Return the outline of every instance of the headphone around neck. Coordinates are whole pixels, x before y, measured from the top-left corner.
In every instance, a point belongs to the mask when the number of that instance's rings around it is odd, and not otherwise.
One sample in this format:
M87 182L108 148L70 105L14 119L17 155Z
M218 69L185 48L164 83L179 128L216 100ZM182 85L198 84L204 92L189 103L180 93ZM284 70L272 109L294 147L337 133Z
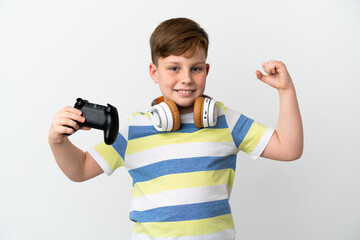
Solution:
M157 131L175 131L179 129L181 121L180 114L177 106L174 101L168 100L164 101L164 97L160 96L152 101L150 112L151 118L154 126ZM193 114L194 123L197 128L212 127L216 125L217 119L216 105L216 101L207 96L206 96L196 98L194 105Z

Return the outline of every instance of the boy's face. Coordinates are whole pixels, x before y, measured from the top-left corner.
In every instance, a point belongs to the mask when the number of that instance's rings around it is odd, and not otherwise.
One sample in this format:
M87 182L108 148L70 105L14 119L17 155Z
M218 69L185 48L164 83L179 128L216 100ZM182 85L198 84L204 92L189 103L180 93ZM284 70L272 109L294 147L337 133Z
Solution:
M150 76L151 76L155 83L159 84L160 90L163 95L165 100L171 100L175 102L179 109L180 113L187 113L191 112L196 98L203 95L205 88L207 75L209 71L209 64L206 64L206 59L204 50L200 48L193 56L189 57L185 54L179 56L171 55L165 58L159 58L157 67L152 62L149 67Z

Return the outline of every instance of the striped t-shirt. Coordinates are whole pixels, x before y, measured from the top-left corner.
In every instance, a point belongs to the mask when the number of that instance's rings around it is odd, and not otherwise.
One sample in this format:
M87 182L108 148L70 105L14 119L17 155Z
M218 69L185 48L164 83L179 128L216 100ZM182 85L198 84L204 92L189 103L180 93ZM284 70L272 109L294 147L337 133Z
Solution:
M217 106L218 110L217 123L215 127L198 129L194 125L192 114L185 114L181 116L181 126L179 130L172 132L157 132L153 126L149 113L135 113L126 124L122 124L116 142L111 146L101 143L88 151L98 163L107 175L111 175L118 167L125 166L133 180L133 184L130 219L136 223L133 232L133 239L146 240L154 239L169 240L235 239L235 231L229 201L235 170L237 153L241 150L250 155L252 159L258 158L263 151L272 135L272 130L243 115L225 107L218 101Z

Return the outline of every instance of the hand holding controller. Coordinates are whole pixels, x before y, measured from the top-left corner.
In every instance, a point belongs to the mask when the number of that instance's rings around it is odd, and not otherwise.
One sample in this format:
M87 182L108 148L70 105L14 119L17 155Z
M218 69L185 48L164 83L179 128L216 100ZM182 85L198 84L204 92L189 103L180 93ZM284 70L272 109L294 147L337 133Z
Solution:
M78 98L74 106L76 108L82 111L82 115L85 119L84 123L77 122L81 128L83 126L98 129L104 131L104 140L107 145L113 144L117 138L119 129L119 122L117 109L113 105L108 104L108 106L104 106L92 103L90 103L86 100Z

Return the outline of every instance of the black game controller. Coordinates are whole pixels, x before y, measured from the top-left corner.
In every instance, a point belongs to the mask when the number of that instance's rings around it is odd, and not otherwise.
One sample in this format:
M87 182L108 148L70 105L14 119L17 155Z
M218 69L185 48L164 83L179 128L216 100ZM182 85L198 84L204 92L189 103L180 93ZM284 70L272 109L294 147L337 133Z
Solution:
M82 115L85 119L84 123L77 122L80 128L83 126L97 129L104 130L104 140L107 145L113 144L117 138L119 129L119 121L117 109L113 105L108 104L108 106L104 106L92 103L90 103L86 100L80 99L82 98L77 98L76 102L74 107L82 111Z

